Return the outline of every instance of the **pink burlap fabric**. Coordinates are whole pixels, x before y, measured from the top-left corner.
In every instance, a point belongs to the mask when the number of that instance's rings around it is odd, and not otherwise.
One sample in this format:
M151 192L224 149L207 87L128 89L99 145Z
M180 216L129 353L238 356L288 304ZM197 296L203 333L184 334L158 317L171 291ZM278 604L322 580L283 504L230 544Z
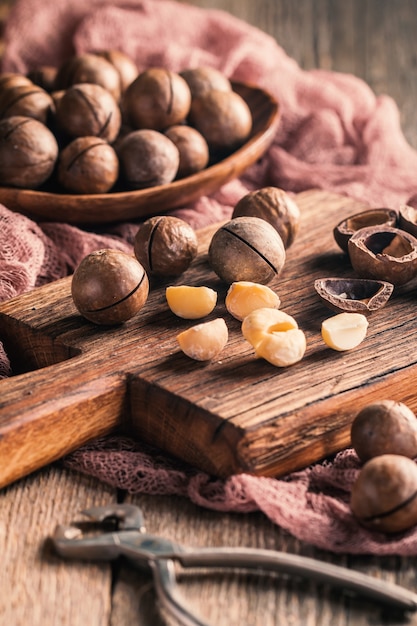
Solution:
M174 212L196 227L230 216L234 203L249 190L272 184L296 193L314 186L358 198L376 206L389 206L395 208L417 194L417 154L407 143L401 131L398 110L391 97L377 97L365 83L353 76L317 70L304 72L271 37L222 11L201 9L165 0L53 0L17 0L5 28L6 45L2 71L25 71L41 64L56 65L72 53L102 48L119 48L133 56L140 69L157 64L176 70L205 63L220 69L233 79L251 82L268 89L281 102L282 120L273 143L266 155L239 179L228 184L212 195ZM303 541L337 552L388 554L417 554L417 529L392 538L363 530L353 519L348 505L350 488L359 470L359 462L351 449L341 453L334 459L279 480L238 474L225 481L216 480L139 443L119 436L94 442L69 456L65 461L67 466L96 476L117 487L135 493L180 494L203 506L220 511L262 511L274 522ZM0 301L72 272L82 257L93 249L108 246L130 251L137 224L122 224L110 230L93 232L58 223L37 224L0 206ZM10 376L10 363L0 348L0 377Z

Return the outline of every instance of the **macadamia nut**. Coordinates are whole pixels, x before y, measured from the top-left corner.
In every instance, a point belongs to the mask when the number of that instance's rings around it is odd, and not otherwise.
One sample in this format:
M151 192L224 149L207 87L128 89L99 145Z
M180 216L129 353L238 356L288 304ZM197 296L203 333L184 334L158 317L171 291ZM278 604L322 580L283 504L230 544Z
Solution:
M364 314L356 313L350 313L344 312L324 320L322 323L321 331L322 337L327 346L337 351L344 351L352 349L356 347L365 339L368 327L368 321Z
M361 524L369 528L380 532L395 533L404 531L417 524L417 464L411 459L401 455L385 454L373 458L366 462L352 487L350 503L352 512Z
M119 250L107 249L102 249L93 252L84 257L73 274L71 286L71 292L74 304L83 317L92 322L99 325L115 325L123 323L133 317L146 303L149 292L149 283L147 275L141 264L132 256Z
M254 310L265 307L278 309L280 305L280 298L271 288L265 285L249 281L236 281L229 288L225 300L226 309L232 316L241 321Z
M361 461L365 462L371 458L384 454L397 454L413 458L417 457L417 420L415 414L406 404L392 400L380 400L364 406L354 418L351 429L351 443Z
M303 331L299 329L296 320L284 312L276 309L266 308L261 308L254 311L244 318L242 325L242 331L244 338L255 348L255 353L258 358L263 358L275 366L284 367L294 364L303 358L306 348L306 339Z
M195 360L202 361L209 361L216 357L224 348L228 340L228 329L226 323L223 318L215 318L217 319L196 325L178 334L177 339L179 345L182 351L189 357Z
M172 312L179 317L186 319L196 319L204 317L212 312L217 302L217 292L210 288L205 286L195 286L182 285L178 286L170 286L166 288L166 297L168 305Z
M269 282L280 274L285 264L286 254L283 242L280 236L273 226L260 217L236 217L225 223L214 233L209 246L208 255L209 264L215 273L225 282L231 283L242 281L249 281L264 284Z
M135 255L149 274L159 276L178 276L186 270L197 255L198 247L198 240L194 229L185 221L177 217L165 215L148 218L140 227L135 237L134 246Z

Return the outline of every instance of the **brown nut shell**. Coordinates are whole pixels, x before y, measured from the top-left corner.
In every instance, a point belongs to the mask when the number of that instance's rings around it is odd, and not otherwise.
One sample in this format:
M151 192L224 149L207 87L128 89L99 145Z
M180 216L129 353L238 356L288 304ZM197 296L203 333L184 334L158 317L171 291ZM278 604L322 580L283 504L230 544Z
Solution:
M364 466L352 487L350 503L352 512L361 524L373 530L389 533L402 532L417 524L417 466L414 461L404 456L391 454L385 454L371 459Z
M111 249L103 249L91 253L84 258L75 270L72 279L71 290L74 303L79 312L88 320L99 325L114 325L122 323L133 317L146 303L149 291L149 284L147 275L141 264L132 256L120 251Z
M130 132L118 143L117 150L121 173L128 186L133 189L146 188L170 183L175 177L178 170L180 158L178 149L170 139L158 131L143 129Z
M241 96L233 91L223 91L213 90L208 92L203 96L193 98L189 115L189 123L203 135L207 142L211 151L216 152L232 151L242 145L249 135L252 127L252 118L250 109Z
M266 284L281 273L284 266L286 257L284 245L278 232L266 221L257 217L238 217L227 222L215 232L209 246L208 257L209 263L214 272L224 281L229 284L240 281L248 281Z
M179 165L176 177L182 178L203 170L207 165L209 161L209 149L206 141L202 135L195 129L186 125L175 125L166 130L165 135L177 146L179 153Z
M352 266L357 274L361 277L387 281L396 286L405 284L417 275L417 239L410 234L397 228L381 225L362 228L355 232L349 240L348 245L348 252Z
M56 90L66 89L72 85L84 83L99 85L111 94L117 102L120 98L121 92L121 81L119 73L112 63L102 56L91 53L86 53L75 55L66 60L59 68L56 75L55 86Z
M21 85L32 85L33 83L31 79L23 74L12 72L5 72L0 74L0 95L3 90L16 86Z
M115 150L105 141L97 137L78 137L61 150L58 160L57 177L59 183L67 190L74 193L89 194L106 193L111 189L117 180L119 171L119 162Z
M368 315L386 305L395 287L389 282L370 279L344 278L330 277L315 280L314 286L317 293L324 303L331 309L337 312L355 312Z
M138 74L138 70L135 62L128 54L116 49L104 50L96 51L93 53L103 58L113 65L119 74L121 92L123 93L130 84L134 81Z
M362 408L353 420L351 428L351 443L361 461L365 462L371 458L384 454L397 454L413 458L417 457L417 418L411 409L404 403L391 400L383 400L366 405Z
M392 227L397 227L398 215L396 211L388 208L383 207L368 209L352 215L344 219L336 225L333 231L334 239L341 249L346 252L348 251L348 241L355 232L362 228L380 225Z
M417 238L417 210L415 207L408 205L402 205L399 210L399 228L411 234Z
M48 122L50 115L54 110L54 103L52 97L43 89L32 83L27 85L20 85L3 89L0 94L0 118L4 118L18 115L33 118L45 124Z
M232 218L244 216L255 216L263 219L270 223L277 231L280 235L286 249L292 244L299 229L300 217L300 209L294 200L282 189L275 187L269 186L250 192L240 199L235 206L232 214Z
M122 102L122 107L131 126L136 129L146 128L160 131L184 121L188 114L191 102L191 92L185 80L177 73L164 68L153 67L141 72L137 78L132 82L126 90Z
M195 97L202 96L212 90L231 91L232 87L230 80L221 71L209 66L200 66L193 68L187 68L180 72L180 76L184 78L190 89L193 98Z
M37 85L49 93L55 90L55 83L57 72L57 68L53 66L41 66L29 71L26 77L31 80L35 85Z
M0 185L34 189L43 184L51 175L54 169L58 153L58 144L52 132L39 121L32 118L20 116L14 116L0 121Z
M140 227L135 237L134 246L135 256L144 267L149 274L160 276L177 276L183 273L190 265L197 254L198 241L194 229L184 221L174 216L155 216L145 221Z
M88 136L98 136L110 143L114 141L118 135L121 125L121 112L113 96L105 89L97 84L82 83L71 86L56 100L56 120L59 128L71 137Z

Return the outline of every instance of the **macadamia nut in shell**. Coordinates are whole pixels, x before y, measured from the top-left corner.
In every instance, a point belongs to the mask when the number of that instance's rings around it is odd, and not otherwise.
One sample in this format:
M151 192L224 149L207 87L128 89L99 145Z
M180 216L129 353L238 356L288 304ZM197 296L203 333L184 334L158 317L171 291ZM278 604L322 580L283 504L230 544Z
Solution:
M194 229L185 221L173 216L155 216L145 221L140 227L135 237L134 250L136 257L150 275L163 276L178 276L186 270L197 255L198 241Z
M380 400L364 406L354 418L351 428L351 443L361 461L365 462L371 458L384 454L398 454L412 458L417 457L417 418L411 409L404 403L391 400Z
M109 249L103 249L91 253L84 258L75 270L72 279L71 290L74 303L79 312L88 320L101 325L113 325L123 323L135 315L146 303L149 291L149 284L147 275L143 267L133 256L117 250Z
M244 216L255 216L263 219L270 223L277 231L280 235L283 241L285 248L288 248L293 242L299 229L300 219L300 210L295 201L283 190L276 187L269 186L250 192L241 198L235 206L232 214L232 218Z
M119 171L119 162L113 147L105 141L97 137L78 137L61 150L58 160L57 177L60 184L68 191L83 194L95 194L108 192L113 186L117 180Z
M180 160L178 148L170 139L158 131L145 129L130 132L121 140L117 148L117 152L120 163L120 169L122 176L130 188L135 189L147 188L170 183L176 177Z
M200 132L206 140L211 151L215 152L230 151L234 150L241 146L248 137L252 128L252 117L250 109L242 97L234 91L222 91L210 90L202 96L193 98L190 109L189 120L190 124Z
M58 155L58 144L53 134L47 127L37 120L28 117L14 116L0 121L0 184L14 187L35 189L47 181L53 172Z
M59 128L71 137L90 136L97 136L111 143L117 138L121 125L121 114L118 104L110 92L97 84L81 83L69 87L56 101L56 120Z
M225 282L230 283L241 281L247 281L265 284L280 274L284 266L286 257L284 245L280 236L274 228L266 221L257 217L238 217L227 222L214 233L209 246L208 257L209 263L214 272Z
M123 98L122 105L131 126L136 129L150 129L162 131L170 126L183 122L187 116L191 105L191 92L185 80L177 73L164 68L154 67L143 71L137 77L127 88Z
M361 524L373 530L389 533L395 533L404 531L417 524L417 464L412 460L402 455L386 454L371 459L364 465L352 487L350 504L353 514Z

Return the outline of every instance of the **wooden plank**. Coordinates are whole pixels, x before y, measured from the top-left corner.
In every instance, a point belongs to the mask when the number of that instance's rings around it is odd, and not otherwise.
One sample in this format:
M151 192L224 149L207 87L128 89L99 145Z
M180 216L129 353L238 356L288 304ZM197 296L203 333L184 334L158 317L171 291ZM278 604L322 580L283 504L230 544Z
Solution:
M1 598L0 607L0 621L1 625L25 626L29 624L36 626L73 626L77 624L87 624L91 626L101 626L109 622L111 611L111 591L112 577L111 566L107 563L95 564L64 561L54 553L48 541L57 524L69 522L74 519L80 519L78 512L91 506L106 504L116 498L113 488L98 484L93 478L51 467L0 491L0 549L2 556L2 565L0 573Z
M321 321L332 314L320 301L314 289L315 278L354 275L347 257L333 240L333 227L341 218L364 209L365 205L342 196L311 190L296 196L302 214L300 233L288 252L284 271L270 284L280 295L282 309L294 316L308 338L304 360L288 368L277 368L255 357L252 348L242 338L240 323L228 314L223 303L227 287L214 275L207 263L207 247L217 224L198 232L200 250L196 262L175 283L208 284L219 292L218 304L211 317L224 316L229 327L230 341L219 358L210 363L194 362L179 351L175 334L192 324L173 315L165 302L165 281L153 286L147 304L137 316L121 327L104 330L79 317L70 297L70 277L20 296L0 305L0 333L7 349L21 369L24 363L43 368L1 382L0 422L2 435L0 449L10 462L2 469L4 483L41 463L50 462L89 439L119 426L206 471L222 476L241 471L267 475L280 475L309 464L348 445L350 424L359 405L382 396L405 401L417 411L417 400L412 383L416 366L413 282L399 289L385 308L372 314L368 338L356 349L345 354L327 349L320 335ZM19 468L22 458L30 459L31 465ZM34 393L22 393L30 383ZM41 446L31 445L37 438L43 442Z

